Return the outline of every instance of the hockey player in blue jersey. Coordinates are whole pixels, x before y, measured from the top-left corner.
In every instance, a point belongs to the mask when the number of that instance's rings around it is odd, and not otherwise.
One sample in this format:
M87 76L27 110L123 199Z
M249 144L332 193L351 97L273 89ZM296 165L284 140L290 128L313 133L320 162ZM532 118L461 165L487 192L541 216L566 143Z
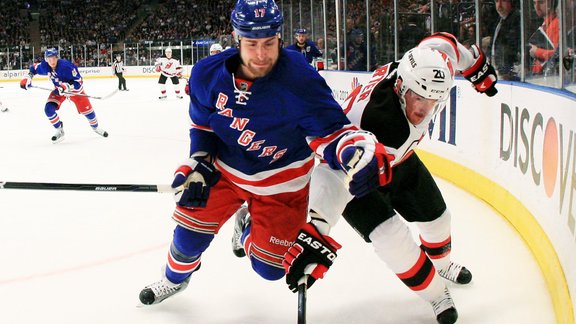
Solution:
M58 50L55 48L50 48L45 51L45 58L42 62L30 66L28 75L20 81L20 85L22 89L27 90L31 85L32 79L36 74L47 75L56 89L51 92L47 100L44 111L53 126L57 130L55 134L51 139L53 143L61 142L64 138L64 134L63 123L56 112L67 98L74 103L78 112L86 117L93 131L106 138L109 134L99 126L97 118L89 99L84 93L83 80L76 65L67 60L59 58Z
M312 64L314 58L321 57L322 53L317 47L315 43L307 39L308 34L306 29L301 28L296 30L295 35L296 42L285 48L287 49L296 51L302 53L306 60L309 64Z
M236 217L235 239L239 248L234 251L237 256L248 256L254 271L266 280L277 280L284 277L283 256L300 232L329 243L331 238L319 234L312 225L303 229L307 216L310 176L315 163L315 156L321 156L332 168L346 170L350 178L349 191L355 195L363 195L386 181L388 166L383 154L377 153L379 146L371 132L359 131L352 125L332 96L331 91L322 77L306 62L300 53L282 49L280 35L283 19L282 14L273 0L258 1L238 0L230 18L240 47L201 59L193 68L190 79L190 113L191 121L189 158L177 169L172 186L180 191L175 195L177 205L172 217L177 222L162 279L145 287L138 296L143 304L156 304L186 288L192 274L200 268L202 255L222 226L246 202L252 218ZM336 243L326 247L334 255L339 247ZM314 280L322 277L322 271L316 271Z

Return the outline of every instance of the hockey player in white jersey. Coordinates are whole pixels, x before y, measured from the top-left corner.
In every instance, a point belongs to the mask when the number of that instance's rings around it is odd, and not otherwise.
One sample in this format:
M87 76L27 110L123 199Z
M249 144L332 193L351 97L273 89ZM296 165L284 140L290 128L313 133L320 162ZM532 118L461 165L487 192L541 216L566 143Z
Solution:
M446 33L436 33L426 38L415 48L408 51L400 61L387 64L376 70L367 84L355 88L343 104L346 114L353 124L373 133L391 155L392 179L390 183L362 197L352 197L347 189L348 177L341 171L331 170L323 163L315 169L312 177L310 203L312 222L320 233L326 235L341 215L367 242L371 242L377 254L407 287L431 304L438 323L455 323L459 316L443 278L458 284L468 284L472 278L471 271L450 260L451 244L450 213L434 180L414 150L426 134L430 120L444 108L453 84L455 70L461 71L463 76L470 81L477 91L492 96L496 94L496 73L479 48L474 45L468 51L453 35ZM286 278L290 288L294 290L300 278L322 266L325 272L333 262L313 253L306 242L299 237L297 241L285 256ZM410 229L403 220L416 224L419 233L420 243L414 242Z
M158 58L155 63L155 71L161 73L158 82L160 86L161 95L158 98L162 100L167 98L166 89L166 81L169 77L174 86L175 90L175 94L178 99L184 99L180 92L179 80L182 76L183 68L180 64L179 60L172 57L172 48L165 48L165 57Z

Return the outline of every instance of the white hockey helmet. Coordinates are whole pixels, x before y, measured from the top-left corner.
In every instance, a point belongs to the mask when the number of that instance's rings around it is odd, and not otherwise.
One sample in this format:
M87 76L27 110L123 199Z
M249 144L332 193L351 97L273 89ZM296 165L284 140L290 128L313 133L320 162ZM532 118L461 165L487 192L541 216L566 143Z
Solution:
M172 54L172 49L168 47L169 48L167 48L164 50L165 54Z
M211 45L210 50L210 55L214 55L219 53L223 51L223 50L222 46L218 43L215 43Z
M404 101L404 97L407 91L411 90L417 94L427 99L437 100L440 102L446 101L448 97L454 81L454 69L447 55L437 50L426 48L415 47L405 53L399 64L397 69L398 79L402 81L401 85L398 90L401 101Z

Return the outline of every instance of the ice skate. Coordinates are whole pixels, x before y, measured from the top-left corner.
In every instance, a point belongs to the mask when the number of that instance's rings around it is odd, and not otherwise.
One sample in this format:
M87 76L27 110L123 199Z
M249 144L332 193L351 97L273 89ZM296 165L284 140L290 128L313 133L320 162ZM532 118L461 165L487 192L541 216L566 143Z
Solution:
M160 98L158 99L162 100L166 100L167 99L167 95L162 95L158 97Z
M177 93L176 98L181 99L185 98L181 95L179 94L178 94Z
M238 257L243 257L246 255L241 239L244 229L250 224L251 220L250 216L248 212L248 208L246 206L242 206L235 214L235 220L234 231L232 239L232 249L234 254Z
M56 129L56 133L52 136L51 140L53 144L55 144L60 142L64 139L63 122L62 125Z
M431 302L438 323L443 324L451 324L455 323L458 317L458 314L450 294L448 288L445 288L443 294L435 300Z
M104 130L98 127L97 128L93 128L94 132L95 132L100 135L104 137L108 137L108 133Z
M150 305L157 304L170 297L186 289L190 280L190 276L183 282L179 284L175 284L169 281L166 277L163 271L162 279L156 282L146 286L140 293L139 296L140 302L145 305Z
M439 275L444 278L452 282L460 284L466 284L470 283L472 279L472 275L470 271L465 267L451 261L447 267L438 270Z

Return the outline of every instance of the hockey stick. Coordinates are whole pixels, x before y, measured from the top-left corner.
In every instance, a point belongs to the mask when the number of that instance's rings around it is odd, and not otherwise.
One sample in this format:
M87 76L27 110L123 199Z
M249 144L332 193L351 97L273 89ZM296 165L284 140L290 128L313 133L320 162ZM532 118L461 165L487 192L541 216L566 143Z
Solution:
M90 184L68 183L53 183L31 182L4 182L0 181L0 189L16 189L39 190L61 190L84 191L101 191L142 192L174 193L178 190L173 188L169 185L150 185L128 184Z
M81 93L66 92L62 93L65 95L78 96L87 97L93 99L98 99L103 100L109 98L115 94L120 90L116 89L112 92L104 96L94 96ZM50 91L54 91L56 89L54 88L47 88L39 86L31 85L28 87L44 90Z
M306 310L307 288L307 281L308 275L304 275L299 281L298 290L298 319L297 323L300 324L306 324Z

